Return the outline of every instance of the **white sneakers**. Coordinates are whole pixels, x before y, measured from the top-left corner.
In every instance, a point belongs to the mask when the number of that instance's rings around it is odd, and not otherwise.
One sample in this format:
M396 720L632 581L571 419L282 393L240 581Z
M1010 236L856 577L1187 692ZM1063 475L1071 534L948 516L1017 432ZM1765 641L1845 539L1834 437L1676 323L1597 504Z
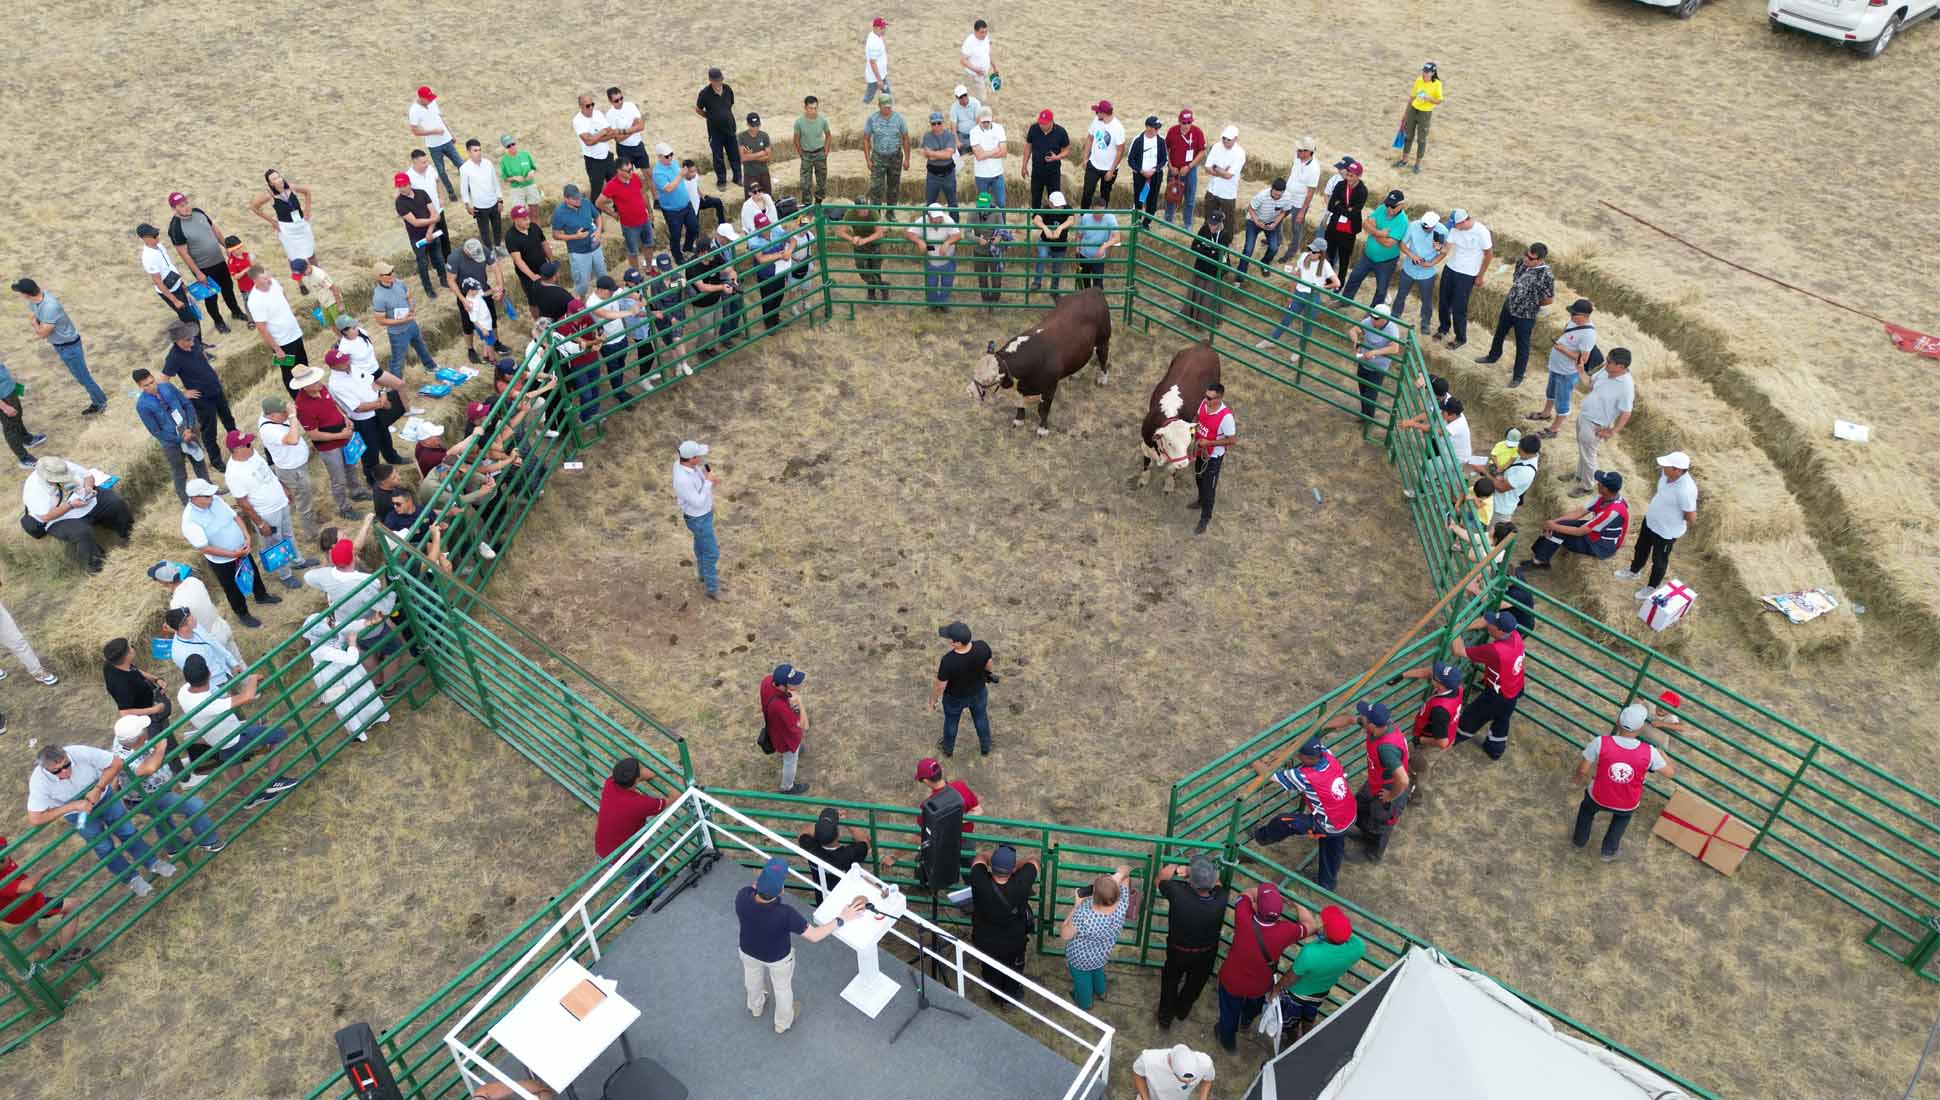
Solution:
M1614 569L1614 576L1620 579L1629 580L1634 580L1639 578L1641 574L1625 568Z
M156 858L149 862L147 869L162 878L172 877L176 872L176 866L164 859Z
M1634 594L1634 599L1641 601L1649 598L1657 589L1647 585L1638 589Z
M127 884L134 895L140 898L145 898L153 894L153 887L147 880L139 875L135 875Z

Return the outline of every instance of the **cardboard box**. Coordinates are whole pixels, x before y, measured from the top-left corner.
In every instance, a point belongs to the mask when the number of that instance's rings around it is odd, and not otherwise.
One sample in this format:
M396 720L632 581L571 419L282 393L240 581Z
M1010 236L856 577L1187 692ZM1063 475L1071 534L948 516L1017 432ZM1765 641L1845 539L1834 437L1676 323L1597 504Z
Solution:
M1734 873L1749 853L1749 847L1756 835L1756 829L1685 790L1679 790L1672 797L1652 829L1652 836L1661 837L1726 876Z

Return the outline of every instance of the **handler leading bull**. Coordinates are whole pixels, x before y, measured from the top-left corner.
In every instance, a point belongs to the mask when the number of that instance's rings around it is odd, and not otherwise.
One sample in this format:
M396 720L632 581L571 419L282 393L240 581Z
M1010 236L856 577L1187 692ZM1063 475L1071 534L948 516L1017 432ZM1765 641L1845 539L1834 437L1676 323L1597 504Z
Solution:
M1166 474L1163 492L1172 493L1178 471L1192 465L1195 451L1195 422L1181 419L1180 414L1189 395L1203 395L1209 386L1220 382L1220 361L1216 352L1204 342L1180 350L1172 359L1165 373L1152 390L1147 413L1141 426L1142 462L1140 474L1133 481L1134 490L1149 484L1155 466Z
M981 403L995 390L1014 387L1019 397L1038 399L1039 437L1049 435L1048 418L1059 382L1085 368L1095 352L1099 366L1097 384L1107 384L1111 330L1111 313L1101 290L1093 288L1064 297L1037 325L999 348L992 340L974 371L968 392ZM1011 424L1023 424L1027 408L1020 401Z

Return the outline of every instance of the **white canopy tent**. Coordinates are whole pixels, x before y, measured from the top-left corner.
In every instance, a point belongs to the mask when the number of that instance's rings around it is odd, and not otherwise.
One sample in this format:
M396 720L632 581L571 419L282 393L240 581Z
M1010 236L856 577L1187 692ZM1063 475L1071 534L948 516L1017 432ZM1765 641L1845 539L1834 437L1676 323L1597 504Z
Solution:
M1551 1020L1485 976L1457 967L1434 950L1417 947L1296 1043L1267 1062L1247 1093L1247 1100L1393 1100L1397 1097L1432 1097L1451 1100L1691 1100L1686 1092L1656 1073L1613 1051L1557 1032Z

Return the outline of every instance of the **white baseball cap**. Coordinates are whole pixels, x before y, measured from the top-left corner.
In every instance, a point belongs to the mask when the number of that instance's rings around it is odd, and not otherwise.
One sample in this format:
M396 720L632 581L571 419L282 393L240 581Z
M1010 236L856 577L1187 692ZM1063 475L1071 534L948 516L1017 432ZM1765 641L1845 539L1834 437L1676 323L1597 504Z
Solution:
M1430 210L1425 213L1418 222L1423 228L1433 229L1439 226L1440 222L1440 218L1434 211Z
M1296 151L1305 151L1312 152L1316 150L1317 146L1317 139L1313 136L1309 135L1301 138L1296 147Z
M1372 313L1382 316L1391 316L1391 309L1387 303L1383 302L1372 306Z
M1691 465L1691 458L1684 452L1678 450L1656 458L1656 463L1659 467L1683 470L1688 470Z
M653 150L656 155L664 157L672 156L674 151L671 145L665 142L659 142L654 145Z
M1239 128L1235 125L1229 125L1222 130L1221 135L1221 139L1237 139L1239 135Z
M1648 716L1647 708L1642 703L1633 703L1626 706L1620 711L1618 721L1621 728L1627 731L1636 731L1642 728L1646 723Z
M205 496L215 496L219 494L219 490L217 486L206 480L198 478L193 478L188 480L185 486L185 494L190 497Z
M1462 208L1456 208L1451 211L1450 218L1452 223L1456 224L1469 219L1469 212Z
M968 90L965 85L958 83L953 90L953 96L960 97L968 94Z
M1067 206L1067 201L1064 195L1061 191L1052 191L1049 196L1050 206L1060 208Z
M689 440L681 443L678 448L678 454L684 461L707 455L711 449L706 445L695 441Z
M146 737L150 728L150 720L148 716L140 715L129 715L118 718L113 727L113 732L117 741L138 743Z

